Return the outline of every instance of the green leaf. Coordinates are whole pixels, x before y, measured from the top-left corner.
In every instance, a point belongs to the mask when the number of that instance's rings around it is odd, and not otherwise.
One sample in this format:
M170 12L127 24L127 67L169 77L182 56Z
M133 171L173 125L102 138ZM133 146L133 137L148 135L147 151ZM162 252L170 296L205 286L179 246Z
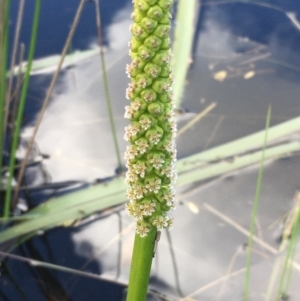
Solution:
M178 8L176 18L176 23L174 44L173 51L172 69L176 84L173 85L174 99L175 106L178 108L180 105L181 99L184 89L185 81L189 66L189 61L191 58L191 53L194 36L195 23L195 19L198 14L198 9L196 9L199 1L193 0L179 0Z

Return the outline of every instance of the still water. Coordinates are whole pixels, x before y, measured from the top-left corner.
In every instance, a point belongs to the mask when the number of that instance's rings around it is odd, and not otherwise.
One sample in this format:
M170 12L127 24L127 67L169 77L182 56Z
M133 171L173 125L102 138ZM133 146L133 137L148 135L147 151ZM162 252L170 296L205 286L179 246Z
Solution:
M182 158L263 129L268 105L272 105L272 126L300 115L300 54L300 4L295 1L211 1L202 1L195 25L195 33L191 64L181 105L183 113L178 118L179 129L212 102L218 104L210 114L177 139L178 157ZM179 189L174 229L168 237L164 232L153 265L151 289L160 295L150 295L148 300L242 300L247 236L241 229L249 229L257 175L256 166L204 183L198 183ZM61 74L44 117L36 142L36 155L41 157L41 164L27 169L25 184L34 188L25 190L22 196L29 207L34 206L50 197L88 186L115 175L117 160L111 134L105 98L99 54L92 54L82 60L76 60L76 51L87 52L97 46L94 2L87 1L81 20L72 43L71 56L75 59ZM14 252L22 256L97 274L110 279L110 282L33 266L9 258L3 268L0 280L0 300L74 300L123 300L126 290L133 239L133 224L121 207L106 211L85 221L47 231L19 246ZM257 223L257 236L269 246L258 243L254 245L251 290L251 301L264 300L262 296L266 291L275 256L273 250L278 248L279 226L271 227L272 223L292 209L294 192L300 188L299 161L298 155L293 157L270 162L266 165ZM123 142L125 91L128 81L124 67L128 61L127 41L131 38L129 32L131 1L112 0L100 2L106 61L113 112L121 153L127 145ZM36 58L51 57L60 54L79 1L43 1ZM52 74L50 68L41 70L32 76L22 135L24 141L29 137ZM21 39L28 46L34 1L27 0ZM290 300L300 300L297 288L299 277L295 269L291 283ZM12 0L11 29L13 34L19 1ZM299 245L296 258L300 259ZM298 133L290 139L300 138Z

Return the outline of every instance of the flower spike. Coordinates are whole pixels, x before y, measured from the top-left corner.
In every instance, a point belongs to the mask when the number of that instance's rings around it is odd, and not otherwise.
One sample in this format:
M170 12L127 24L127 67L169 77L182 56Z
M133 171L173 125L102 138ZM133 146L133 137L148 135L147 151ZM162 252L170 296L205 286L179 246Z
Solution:
M134 0L133 24L129 27L133 37L129 43L131 62L126 68L126 72L131 81L126 92L126 96L130 101L130 105L125 106L125 117L132 122L125 130L125 138L130 144L127 148L125 155L126 165L128 169L126 176L126 181L129 186L127 196L130 202L126 206L129 215L136 219L136 233L142 237L146 236L154 227L158 230L165 228L171 229L173 225L173 219L167 215L167 211L175 208L174 182L176 178L175 166L176 154L175 141L176 125L174 121L172 94L171 90L173 79L171 72L170 61L171 55L169 34L171 26L171 17L170 10L173 0Z

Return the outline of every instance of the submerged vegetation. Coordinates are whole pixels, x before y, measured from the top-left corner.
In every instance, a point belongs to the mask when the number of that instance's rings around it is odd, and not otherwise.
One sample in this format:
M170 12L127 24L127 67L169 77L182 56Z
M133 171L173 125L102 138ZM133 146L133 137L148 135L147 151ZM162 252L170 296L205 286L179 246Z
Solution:
M219 284L221 288L216 301L226 296L225 283L240 273L246 276L244 287L234 288L240 296L244 289L244 300L286 300L290 295L290 301L294 300L290 290L293 270L300 270L299 265L296 261L300 214L299 193L295 195L294 205L285 221L278 249L261 235L259 219L260 205L258 201L264 192L262 173L268 162L293 156L300 152L300 143L296 133L300 132L300 116L270 127L268 122L265 130L201 151L191 154L176 161L175 134L177 121L180 128L178 141L179 146L188 138L194 127L200 132L198 125L200 119L217 116L213 110L221 101L217 100L195 115L188 123L183 119L191 117L181 106L183 89L194 79L187 77L191 59L193 35L197 34L195 27L200 10L195 0L179 0L172 21L170 17L172 0L135 0L131 31L133 36L130 45L131 62L126 69L131 81L126 93L131 103L126 108L125 117L131 121L126 128L125 137L129 144L125 154L127 173L123 174L120 153L115 125L118 116L113 115L113 101L109 94L107 68L105 61L105 49L102 44L99 3L95 0L96 22L99 47L89 52L98 55L100 50L105 97L107 101L112 138L117 156L117 163L115 175L89 187L50 198L40 204L25 210L18 210L30 190L24 181L24 172L35 162L31 160L37 133L64 62L75 58L75 54L68 55L76 29L87 1L81 0L60 57L35 125L33 134L26 145L26 155L21 159L16 155L21 143L20 135L24 122L24 113L32 68L44 68L43 60L33 61L38 35L40 12L43 1L36 0L33 9L31 37L28 54L28 58L24 59L24 46L19 42L20 29L17 25L13 45L9 48L11 1L0 0L0 150L1 154L0 167L1 228L0 237L0 253L6 273L11 276L9 259L24 261L34 268L39 267L58 270L76 275L76 269L44 262L39 258L25 258L12 253L19 247L46 231L57 227L90 223L91 217L124 210L126 199L126 180L128 185L127 196L130 201L126 206L129 214L135 218L136 226L135 242L127 301L143 301L151 289L147 290L151 266L154 254L156 266L163 265L159 252L166 244L170 245L172 263L174 267L176 289L167 289L171 282L163 275L166 289L155 294L159 300L200 300L200 294ZM185 268L181 261L188 252L186 238L195 237L191 243L196 250L195 254L190 253L187 265L191 270L204 260L211 264L210 258L202 257L204 246L199 246L191 224L184 232L178 227L181 243L172 246L171 233L162 236L163 243L159 243L161 230L171 228L173 221L167 212L175 207L174 186L179 190L176 204L181 206L180 210L193 212L189 219L203 219L203 210L213 215L226 225L234 228L249 239L247 247L248 258L242 270L232 271L235 254L227 270L226 275L191 293L189 285L199 276L193 274L181 276ZM213 207L205 193L189 198L193 191L202 189L198 183L233 174L245 167L253 167L252 172L261 164L253 208L250 231L241 226L246 220L236 220ZM257 56L234 64L230 58L227 66L223 57L214 58L208 66L214 80L218 81L218 87L224 87L231 78L241 76L244 83L257 75L253 65L262 55L259 51ZM276 258L267 279L264 296L256 297L253 267L256 253L263 258ZM121 269L119 265L117 280L78 270L78 275L123 284L119 277ZM209 146L224 118L223 114L214 128L206 132ZM21 25L25 0L20 0L17 24ZM120 247L123 238L126 234L121 225L117 239ZM206 225L196 230L201 237L210 232ZM174 38L173 49L174 55L171 60L171 46L170 33ZM289 17L297 28L298 21L290 12ZM263 53L268 55L265 62L275 64L269 53ZM202 8L219 3L204 1ZM182 215L179 225L189 224ZM21 289L16 285L20 298L25 300ZM0 288L0 298L9 299ZM248 206L240 198L239 208ZM200 145L203 138L199 135L195 143ZM256 6L268 9L270 5L261 5L255 2ZM59 297L59 289L51 291ZM183 285L181 278L190 278ZM272 6L272 11L281 12L276 7ZM292 64L276 63L288 67ZM263 249L257 251L256 243ZM173 34L170 23L175 25ZM238 173L236 177L243 177L243 173ZM201 271L201 277L206 278L205 273ZM244 70L249 61L249 70ZM227 1L219 6L227 6ZM171 67L175 78L173 82ZM250 5L246 0L243 5ZM236 64L241 69L235 70ZM122 262L119 256L118 265ZM176 172L178 177L175 185Z

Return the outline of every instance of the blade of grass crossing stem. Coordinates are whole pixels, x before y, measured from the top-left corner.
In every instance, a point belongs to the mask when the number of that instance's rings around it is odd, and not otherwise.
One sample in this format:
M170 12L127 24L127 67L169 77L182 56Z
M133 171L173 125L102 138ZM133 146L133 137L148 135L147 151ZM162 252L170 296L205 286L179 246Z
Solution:
M23 217L36 215L33 220L29 220L13 226L5 230L0 233L0 243L19 236L19 235L28 233L32 231L37 231L42 229L46 229L63 224L66 221L80 219L109 207L121 204L125 202L125 196L126 185L123 177L117 177L113 180L104 184L94 185L88 188L49 200L24 214ZM223 169L216 174L215 169L221 168L216 166L211 166L212 171L202 171L201 173L192 171L192 177L189 173L179 174L176 187L178 187L214 177L218 175L260 162L261 152L259 152L254 160L246 159L247 163L233 166L231 170ZM269 159L273 158L276 159L289 154L295 151L299 151L300 147L298 142L298 146L289 150L284 149L270 156ZM268 152L266 152L265 159L268 159ZM227 163L229 167L233 163Z
M7 217L9 216L11 200L12 190L12 183L13 175L15 167L15 157L19 142L19 138L23 116L26 99L30 78L31 67L34 55L36 44L39 23L41 0L36 0L35 5L34 16L32 28L30 45L28 59L28 63L24 79L24 83L22 88L19 107L17 116L15 129L13 134L13 138L12 149L10 154L9 167L9 172L5 200L3 217Z
M251 253L252 252L253 238L255 227L255 223L258 209L258 205L260 197L262 181L264 166L266 146L267 146L268 134L268 130L270 125L271 113L271 106L269 106L267 114L266 122L264 139L263 144L261 159L260 163L260 167L258 175L256 187L255 198L253 207L252 214L250 229L250 234L248 242L247 254L246 265L245 284L244 289L244 300L247 301L249 300L249 293L250 275Z
M115 147L116 157L117 155L118 167L118 171L121 172L122 170L122 163L121 159L120 150L118 143L115 125L114 121L110 95L107 75L106 68L104 53L102 38L101 27L101 18L100 11L99 0L95 1L96 18L97 30L99 47L100 49L100 56L102 68L103 82L104 83L105 95L108 110L111 129Z
M292 233L289 244L285 259L284 264L279 283L277 294L276 301L284 300L288 300L287 298L290 281L291 280L292 270L293 269L292 264L296 251L297 242L299 226L300 211L298 207L297 209L297 217L295 222L293 226ZM284 297L285 299L281 298Z
M180 0L178 6L176 18L176 23L174 45L173 50L174 54L172 62L173 74L175 81L173 86L174 98L174 102L177 109L180 105L180 100L184 89L185 81L189 66L189 62L191 54L195 25L195 21L198 11L196 8L199 2L195 0Z
M0 2L0 191L2 188L2 176L3 158L5 142L4 139L6 130L4 126L5 106L6 84L6 72L7 68L8 48L8 43L9 29L8 22L9 24L10 4L10 0L6 1L2 0Z
M130 273L128 290L127 297L126 301L145 301L146 299L151 268L153 256L156 237L157 233L157 230L154 226L153 228L146 237L140 237L137 233L135 236L131 266Z

